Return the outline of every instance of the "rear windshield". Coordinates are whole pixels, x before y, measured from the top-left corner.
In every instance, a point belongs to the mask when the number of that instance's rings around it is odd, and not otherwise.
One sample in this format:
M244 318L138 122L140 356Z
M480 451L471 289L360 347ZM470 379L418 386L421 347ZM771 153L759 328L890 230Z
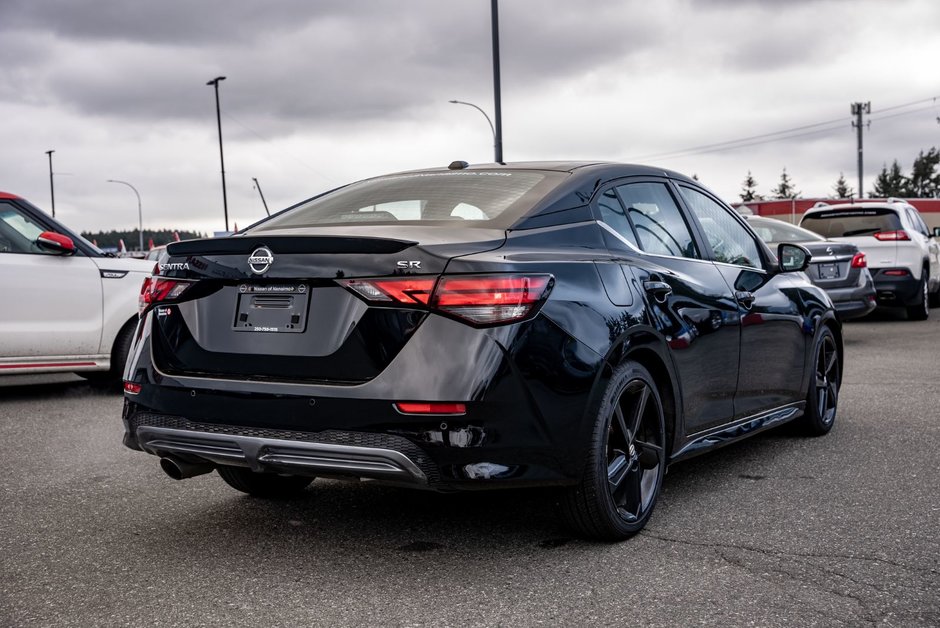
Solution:
M253 232L277 229L319 225L338 225L354 223L385 224L416 223L462 223L488 227L507 228L565 178L565 173L543 171L449 171L443 172L402 174L363 181L339 189L289 209L248 230Z
M801 226L825 237L845 237L871 235L875 233L886 231L895 231L901 229L900 219L895 212L889 209L874 209L847 210L815 213L804 217Z
M748 220L748 223L761 239L768 244L775 244L785 242L797 243L802 242L822 241L824 238L809 230L792 225L776 219L768 219L764 220Z

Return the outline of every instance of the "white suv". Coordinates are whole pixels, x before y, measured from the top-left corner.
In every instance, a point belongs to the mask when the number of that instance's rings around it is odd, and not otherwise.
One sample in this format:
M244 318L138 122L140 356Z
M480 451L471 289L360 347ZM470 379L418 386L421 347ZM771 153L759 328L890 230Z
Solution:
M120 379L138 319L138 302L143 282L153 269L154 262L136 259L120 259L109 256L23 199L0 191L0 292L3 296L3 307L0 316L0 376L29 373L75 372L89 379L111 382Z
M902 200L892 198L886 201L831 205L819 203L804 214L799 225L832 240L854 243L866 256L869 268L874 279L879 305L906 307L909 319L922 320L928 318L930 305L937 306L940 299L940 247L915 208Z

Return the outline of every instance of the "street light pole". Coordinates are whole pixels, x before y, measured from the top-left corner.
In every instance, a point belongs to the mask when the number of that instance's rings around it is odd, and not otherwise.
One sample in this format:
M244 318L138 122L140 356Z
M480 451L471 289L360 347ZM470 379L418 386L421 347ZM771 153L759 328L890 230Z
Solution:
M45 151L48 156L49 166L50 191L51 199L52 217L55 217L54 187L53 178L52 154L56 151L52 150Z
M214 86L216 104L218 133L220 154L223 203L225 219L225 230L229 232L229 226L227 206L227 199L225 177L224 160L220 112L219 89L219 82L226 79L224 76L220 76L207 82L207 85Z
M498 14L498 4L497 0L491 0L491 14L493 58L494 97L495 103L495 126L494 130L495 142L495 159L496 163L503 163L501 111L500 72L499 41Z
M139 243L140 251L144 252L144 239L142 227L142 216L141 201L139 193L133 185L125 181L108 179L107 182L122 184L132 189L136 195L138 203L139 225Z
M498 147L497 135L493 123L490 118L483 109L473 103L457 100L450 100L449 102L453 104L460 104L472 107L479 111L484 116L488 123L494 138L494 161L500 164L500 151Z

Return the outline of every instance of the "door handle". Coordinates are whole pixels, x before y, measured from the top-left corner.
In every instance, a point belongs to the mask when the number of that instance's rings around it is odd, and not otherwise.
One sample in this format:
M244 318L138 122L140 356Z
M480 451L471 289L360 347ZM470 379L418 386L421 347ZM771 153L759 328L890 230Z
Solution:
M736 300L741 304L741 306L748 310L751 308L756 298L756 297L753 293L746 291L736 291L735 296Z
M651 295L657 303L665 303L668 297L672 292L672 287L667 283L659 281L643 281L643 286L647 293Z

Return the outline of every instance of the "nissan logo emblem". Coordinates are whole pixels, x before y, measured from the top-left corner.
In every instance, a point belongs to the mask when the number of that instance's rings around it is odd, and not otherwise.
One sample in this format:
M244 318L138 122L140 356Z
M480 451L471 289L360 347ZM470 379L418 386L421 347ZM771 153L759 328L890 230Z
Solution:
M255 274L259 275L267 272L273 263L274 259L272 251L266 247L259 247L249 256L248 261L249 269Z

